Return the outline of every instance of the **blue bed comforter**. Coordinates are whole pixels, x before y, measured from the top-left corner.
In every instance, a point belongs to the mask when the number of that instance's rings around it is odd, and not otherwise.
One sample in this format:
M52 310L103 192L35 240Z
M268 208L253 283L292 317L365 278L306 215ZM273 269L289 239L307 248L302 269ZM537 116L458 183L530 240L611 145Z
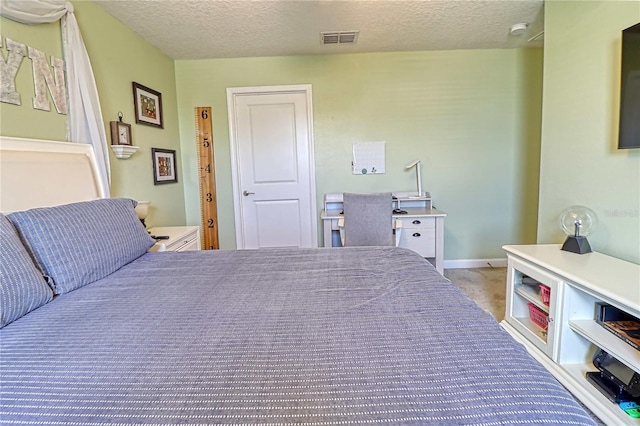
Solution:
M5 424L277 424L458 424L481 425L514 424L593 424L591 419L558 382L500 327L498 323L415 253L398 248L349 248L341 249L290 249L148 253L105 278L63 295L0 330L0 423Z

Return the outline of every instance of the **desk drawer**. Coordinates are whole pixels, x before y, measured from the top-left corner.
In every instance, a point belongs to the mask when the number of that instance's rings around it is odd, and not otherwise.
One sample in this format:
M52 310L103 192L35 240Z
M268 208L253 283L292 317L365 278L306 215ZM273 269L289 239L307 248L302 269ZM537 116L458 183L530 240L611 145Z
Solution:
M432 217L428 218L421 217L417 218L403 218L398 220L402 223L402 228L411 229L435 229L435 218Z
M410 249L418 253L423 257L432 258L436 256L435 218L407 218L402 220L402 225L399 247Z

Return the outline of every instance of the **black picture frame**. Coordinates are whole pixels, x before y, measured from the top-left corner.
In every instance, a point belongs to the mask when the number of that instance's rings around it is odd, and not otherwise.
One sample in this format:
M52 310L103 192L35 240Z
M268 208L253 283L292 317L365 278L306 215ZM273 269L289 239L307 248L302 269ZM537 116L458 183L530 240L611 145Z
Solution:
M157 185L171 183L178 183L178 178L176 156L176 151L167 149L156 148L152 148L153 173L154 181L154 185Z
M135 120L137 124L143 124L161 128L163 128L163 116L162 97L161 93L140 84L136 82L132 82L135 112Z

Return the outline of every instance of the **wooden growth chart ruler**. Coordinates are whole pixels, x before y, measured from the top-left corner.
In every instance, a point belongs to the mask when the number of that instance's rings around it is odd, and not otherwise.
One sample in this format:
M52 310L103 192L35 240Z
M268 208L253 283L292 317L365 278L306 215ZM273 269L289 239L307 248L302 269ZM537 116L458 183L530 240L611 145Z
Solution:
M196 138L198 150L198 166L202 232L203 249L208 250L215 249L219 249L217 207L213 145L212 124L211 107L196 107L195 112Z

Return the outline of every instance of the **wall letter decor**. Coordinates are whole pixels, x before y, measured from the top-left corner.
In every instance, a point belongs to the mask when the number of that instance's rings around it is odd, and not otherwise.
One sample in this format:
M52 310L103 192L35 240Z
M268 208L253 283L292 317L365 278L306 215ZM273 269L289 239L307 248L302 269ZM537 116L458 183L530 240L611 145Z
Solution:
M28 46L28 53L29 57L32 61L33 74L35 91L35 96L33 100L33 108L48 111L50 110L50 105L46 93L46 88L48 88L58 113L63 114L67 114L67 110L66 89L64 75L64 63L60 58L51 57L51 64L54 69L55 77L53 76L49 67L46 61L46 56L43 52Z
M0 102L3 102L17 105L21 105L20 94L16 92L15 79L19 68L27 52L25 45L6 38L6 46L8 53L6 62L1 54L2 59L0 62ZM2 47L2 37L0 37L0 47Z

